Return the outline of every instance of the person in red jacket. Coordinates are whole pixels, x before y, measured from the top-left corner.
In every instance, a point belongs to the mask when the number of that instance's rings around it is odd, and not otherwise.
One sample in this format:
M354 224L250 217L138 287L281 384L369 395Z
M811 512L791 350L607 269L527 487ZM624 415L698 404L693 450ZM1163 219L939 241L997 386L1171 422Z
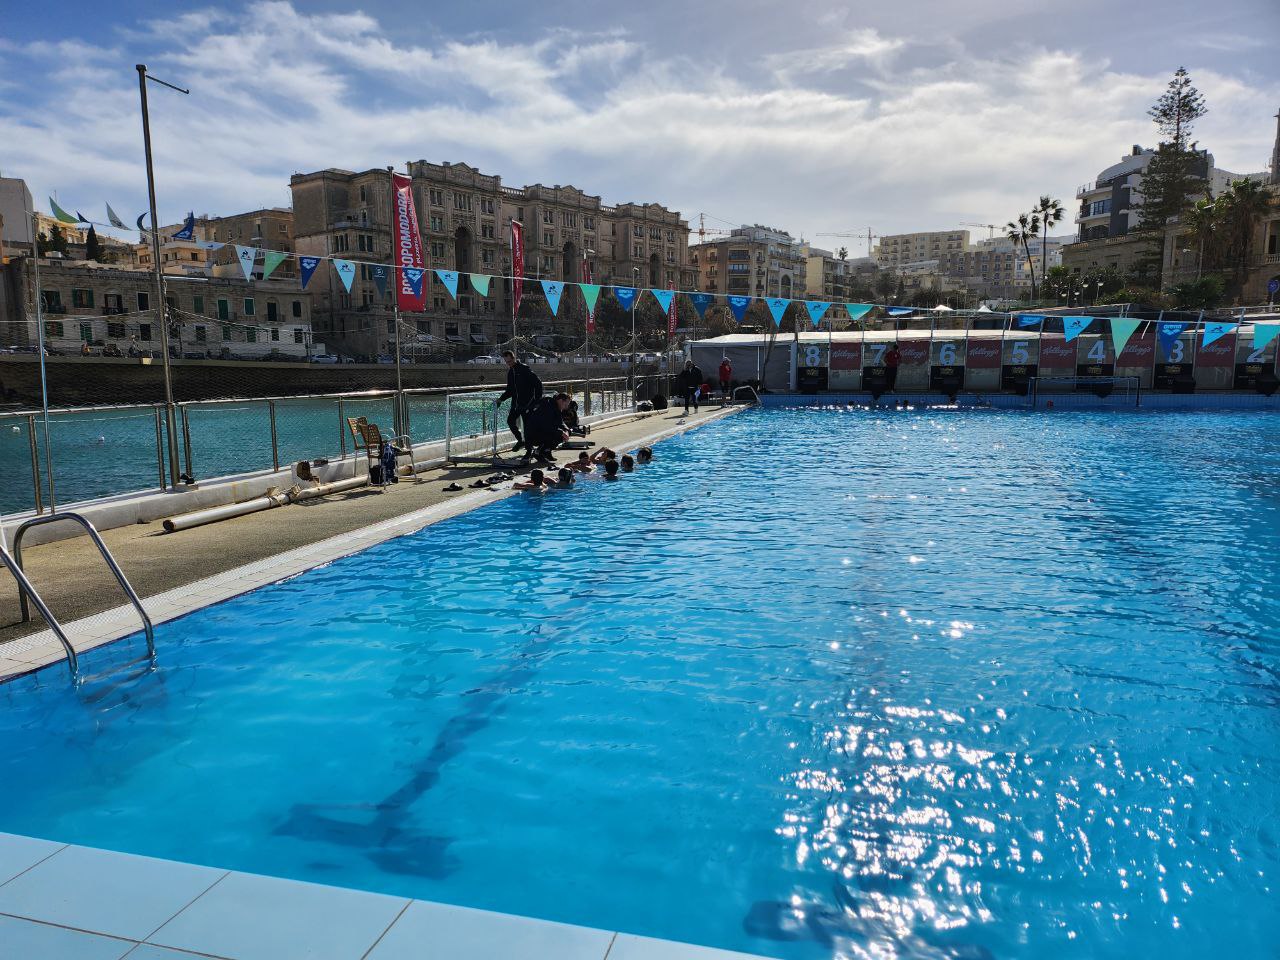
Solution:
M724 397L728 399L732 374L732 365L726 355L722 359L718 369L718 377L720 389Z
M901 356L897 343L893 342L890 346L884 357L889 391L895 391L896 387L896 382Z

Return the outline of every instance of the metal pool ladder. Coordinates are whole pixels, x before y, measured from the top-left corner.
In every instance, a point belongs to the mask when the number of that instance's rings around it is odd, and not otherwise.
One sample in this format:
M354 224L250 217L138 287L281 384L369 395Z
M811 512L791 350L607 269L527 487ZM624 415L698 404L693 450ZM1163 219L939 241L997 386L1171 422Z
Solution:
M80 676L77 655L64 630L25 574L22 562L22 541L28 529L64 520L70 520L80 524L90 537L142 620L149 661L153 667L156 660L153 625L140 600L113 556L90 521L79 513L64 512L28 519L19 526L14 534L12 556L5 548L0 537L0 559L14 576L18 583L21 622L30 622L29 597L66 651L68 664L73 684L79 684Z

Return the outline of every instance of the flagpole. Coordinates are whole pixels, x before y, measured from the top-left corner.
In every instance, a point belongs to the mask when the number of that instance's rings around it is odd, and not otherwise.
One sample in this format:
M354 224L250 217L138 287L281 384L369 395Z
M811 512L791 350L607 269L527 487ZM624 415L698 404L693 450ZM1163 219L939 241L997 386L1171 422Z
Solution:
M401 319L399 307L399 287L396 282L395 245L396 203L396 192L394 178L394 167L388 164L387 168L390 193L389 200L389 227L391 272L393 316L396 386L396 401L395 432L398 437L406 434L405 402L402 381L402 354L400 328ZM423 282L425 295L426 274L424 270Z
M160 247L148 105L146 82L148 78L146 64L136 64L139 80L140 98L152 239L152 250L157 300L156 313L160 330L163 375L165 394L165 413L170 483L175 489L179 481L179 468L170 358L168 326ZM173 87L183 93L188 91Z
M32 244L34 279L34 296L37 330L37 339L40 361L41 398L43 425L43 442L49 490L50 512L56 513L55 487L51 456L51 446L48 407L48 391L47 387L44 326L39 275L39 243L38 215L32 214ZM38 502L40 492L36 491ZM4 545L1 538L0 545Z

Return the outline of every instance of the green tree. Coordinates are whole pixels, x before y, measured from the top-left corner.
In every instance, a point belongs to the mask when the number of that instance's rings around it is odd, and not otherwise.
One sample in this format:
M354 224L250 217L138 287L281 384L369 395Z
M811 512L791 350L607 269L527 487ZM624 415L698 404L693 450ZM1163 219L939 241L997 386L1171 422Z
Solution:
M86 260L100 262L103 260L103 249L96 232L94 225L90 224L86 239Z
M1177 309L1214 309L1222 304L1225 294L1225 285L1221 276L1213 273L1173 285L1170 292Z
M1044 296L1063 301L1070 307L1072 296L1077 289L1079 281L1077 276L1064 266L1056 266L1047 270L1041 292Z
M1230 187L1214 204L1214 210L1221 265L1230 273L1229 293L1239 297L1245 283L1252 255L1254 238L1259 221L1271 210L1274 200L1266 186L1254 180L1238 179L1233 182Z
M68 252L68 242L59 225L53 223L49 236L41 232L37 238L37 251L40 256L44 256L51 252L55 252L65 256Z
M1020 214L1016 221L1011 221L1006 224L1006 235L1013 243L1016 248L1021 247L1025 259L1027 263L1032 289L1030 298L1034 301L1037 297L1037 286L1033 261L1029 249L1029 240L1037 237L1040 227L1040 221L1036 212Z
M1180 150L1185 150L1193 124L1207 113L1207 107L1202 96L1194 86L1186 69L1180 66L1168 84L1165 92L1147 112L1165 138L1165 142L1171 144Z
M1216 232L1218 225L1218 215L1213 198L1207 194L1185 211L1180 220L1182 227L1195 245L1197 256L1196 278L1199 279L1206 265L1213 266L1217 261L1217 252L1215 248Z
M875 294L882 298L887 298L893 295L895 288L895 279L893 273L887 270L882 270L877 273L874 283L874 288Z
M1051 225L1055 225L1062 222L1065 217L1065 211L1060 201L1047 195L1042 195L1032 212L1039 217L1042 231L1041 268L1042 286L1047 278L1048 268L1048 260L1047 237Z

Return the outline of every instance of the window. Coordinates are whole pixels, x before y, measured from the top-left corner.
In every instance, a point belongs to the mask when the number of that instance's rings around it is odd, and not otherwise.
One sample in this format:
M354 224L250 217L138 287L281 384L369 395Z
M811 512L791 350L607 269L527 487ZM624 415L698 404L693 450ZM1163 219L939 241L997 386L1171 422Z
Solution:
M296 344L302 344L304 341L304 330L300 327L295 327L292 332L293 338L293 342Z
M571 228L576 227L576 214L567 211L562 213L562 226Z
M349 242L347 234L337 234L334 238L334 252L346 252L349 248Z
M443 259L445 255L445 243L438 241L433 241L430 246L431 248L431 257L438 259Z
M666 240L669 244L675 242L675 238L674 231L668 230L666 233Z
M495 239L495 228L493 222L486 222L481 224L481 235L482 239Z
M224 342L230 342L233 337L233 328L228 323L221 326L221 337Z
M278 327L276 327L271 329L271 342L279 342L280 338L280 331Z
M269 300L267 303L267 319L269 323L274 323L278 322L279 318L278 303L274 300Z
M429 321L423 320L418 320L416 323L416 329L419 334L425 335L429 335L430 331L430 326ZM392 328L389 325L388 332L392 332Z
M434 214L430 216L430 225L429 229L433 232L443 232L445 228L443 218Z
M136 296L137 304L137 309L141 311L149 309L149 295L147 292L139 291Z
M47 311L63 312L61 300L60 291L54 290L44 290L42 294L43 309Z
M549 231L544 231L543 236L543 243L547 245L554 245L555 241L555 236L553 232Z
M644 254L644 249L642 244L634 244L632 254L634 258L643 258Z
M217 315L219 320L226 320L230 318L229 305L229 301L225 298L220 298L217 302Z
M72 306L80 308L92 308L94 305L94 298L92 289L72 289Z
M486 265L492 265L494 261L494 254L492 250L487 249L482 251L481 260Z
M107 321L107 337L115 339L123 339L126 335L126 331L125 324L120 321Z
M643 227L640 225L632 225L632 233L633 237L642 238L644 235Z
M255 303L254 299L250 297L245 297L242 302L243 308L243 315L246 317L251 317L255 315Z
M455 338L459 336L459 325L455 322L447 322L445 325L445 335L449 338Z
M454 205L456 211L472 211L472 198L470 195L454 193Z
M587 231L594 231L595 227L595 218L592 216L584 216L583 221L583 228Z
M365 185L359 185L359 203L367 203L367 189Z
M302 303L299 299L292 301L292 316L295 318L300 318L303 316Z
M203 343L207 342L207 328L203 325L198 325L194 327L195 333L195 341L198 343Z
M138 329L138 339L143 342L150 342L152 339L152 325L148 323L140 323Z
M542 222L547 225L554 225L554 211L548 209L544 209L542 215Z
M1094 216L1106 214L1111 211L1111 198L1107 198L1102 200L1091 202L1089 209L1089 216Z
M93 326L92 322L81 322L79 325L79 335L81 340L87 342L93 340Z
M45 321L45 332L46 336L51 338L55 337L60 338L64 336L64 324L60 321Z
M204 305L204 297L201 295L195 295L193 298L193 312L203 314L205 308Z
M104 311L109 314L119 314L124 312L122 297L120 294L106 294L104 297Z
M444 311L446 308L446 302L444 297L433 297L433 309L440 311Z
M247 343L257 343L257 328L250 326L245 329Z
M483 308L486 313L494 313L496 310L496 301L487 298L483 303Z
M436 189L429 189L429 201L432 206L444 207L443 191Z

